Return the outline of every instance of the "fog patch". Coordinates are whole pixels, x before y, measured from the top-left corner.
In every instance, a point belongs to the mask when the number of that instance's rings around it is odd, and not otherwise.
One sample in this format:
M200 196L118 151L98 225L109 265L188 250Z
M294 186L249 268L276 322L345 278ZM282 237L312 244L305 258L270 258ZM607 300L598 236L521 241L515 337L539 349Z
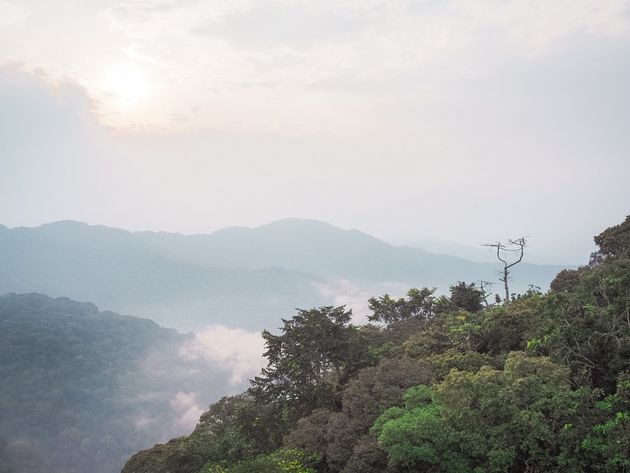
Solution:
M346 279L341 279L323 283L313 283L323 296L331 300L335 306L345 305L347 308L352 309L353 314L352 321L356 324L362 324L367 322L367 315L370 312L367 301L371 296L365 289Z
M189 361L207 360L230 373L229 382L231 386L236 386L258 374L261 368L266 364L262 355L264 350L264 342L260 333L226 327L221 325L212 325L195 334L195 338L180 347L179 354L182 359Z
M368 322L368 316L371 312L368 301L372 297L376 297L380 295L388 293L395 297L402 297L410 287L409 283L392 281L387 282L367 284L345 279L340 279L322 283L313 283L320 293L331 301L336 306L344 305L353 311L352 322L355 324L364 324Z
M198 396L196 393L179 391L169 402L171 407L178 417L177 422L178 426L184 429L190 430L194 428L204 409L199 405L197 400Z
M141 430L145 430L151 426L155 421L156 420L147 415L141 415L139 416L134 418L133 422L136 429Z

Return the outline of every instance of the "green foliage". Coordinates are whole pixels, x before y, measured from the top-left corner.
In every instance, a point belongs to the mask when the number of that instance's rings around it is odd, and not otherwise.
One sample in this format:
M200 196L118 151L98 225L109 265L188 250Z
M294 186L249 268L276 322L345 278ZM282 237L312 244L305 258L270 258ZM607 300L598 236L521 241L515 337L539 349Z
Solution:
M432 389L427 386L420 386L410 391L406 396L405 408L395 407L387 409L384 413L375 423L371 432L378 437L378 442L387 452L390 464L413 468L421 471L430 470L435 467L442 468L448 472L461 472L468 471L466 461L458 451L455 437L443 420L440 406L436 403L431 402Z
M262 402L277 405L289 424L318 408L336 406L336 395L340 381L348 375L347 368L356 369L356 363L352 363L357 356L366 357L360 350L356 350L354 345L361 341L359 337L353 337L357 329L348 325L352 314L342 306L337 308L326 307L310 310L299 310L297 315L289 320L283 320L282 335L274 335L267 331L263 332L267 350L264 354L268 361L268 365L252 382L251 392Z
M492 356L501 357L512 351L521 351L526 349L528 341L539 329L541 322L541 306L543 299L541 294L531 291L529 294L518 298L507 305L502 305L491 308L485 312L478 335L479 339L478 346L479 350Z
M347 467L358 468L360 464L367 468L370 464L379 473L386 463L384 453L366 436L375 419L386 409L401 402L406 389L419 383L428 383L433 378L427 362L404 357L384 360L376 367L369 367L362 370L354 380L347 384L343 394L341 412L333 412L326 410L320 410L305 418L299 420L296 426L285 439L285 444L319 454L324 465L331 471L340 471ZM366 449L368 443L375 449L369 453Z
M131 458L124 467L123 472L146 473L164 471L171 473L186 473L199 470L206 463L213 465L235 464L245 459L250 460L258 456L261 452L272 451L280 446L279 430L277 416L273 406L261 404L248 393L225 397L211 406L201 417L194 431L188 436L173 440L165 445L158 445L148 450L140 452Z
M437 320L422 330L417 331L406 338L402 344L403 349L408 356L415 358L426 358L443 352L452 346L450 337L446 330L444 320Z
M556 292L566 292L570 291L578 285L580 278L581 273L583 269L578 270L566 269L562 269L556 276L553 280L550 285L550 290Z
M438 305L438 301L435 296L435 289L425 288L419 289L410 289L407 293L407 297L403 298L395 299L386 294L378 298L370 298L368 302L372 314L367 317L371 322L378 322L389 324L411 320L422 322L428 322L435 316Z
M311 455L307 455L296 449L291 449L283 448L268 454L260 455L253 459L241 461L231 465L227 466L221 464L213 463L206 464L198 473L316 473L316 470L310 466L318 462L317 456Z
M182 380L175 367L169 375L169 383L165 385L158 370L147 370L153 362L164 369L177 366L176 355L178 348L190 338L160 327L149 320L122 316L109 312L101 312L93 304L76 302L65 298L54 299L40 294L10 295L0 296L0 436L5 438L12 456L33 458L39 457L42 469L33 467L32 471L58 470L70 473L113 473L118 471L131 454L165 437L172 437L181 431L172 428L178 416L169 406L169 401L179 390L172 382ZM138 428L137 422L146 416L145 411L153 412L151 429ZM208 377L197 375L193 381L196 387L206 384ZM150 399L139 399L146 391L154 394ZM32 452L22 456L27 449Z
M608 228L594 238L595 243L599 246L599 250L594 256L595 262L599 262L603 259L608 258L622 258L626 259L630 258L630 216L627 216L624 222L618 225Z
M175 438L164 445L160 444L148 450L141 451L134 455L125 465L122 472L147 473L160 472L179 473L187 473L191 471L196 471L204 464L206 455L205 449L209 447L204 443L200 442L194 436Z
M560 273L548 294L532 289L501 306L484 306L483 292L472 284L460 283L451 287L451 298L436 297L432 289L411 289L405 298L394 299L388 295L370 299L371 320L379 325L349 326L349 315L343 307L300 311L291 321L285 321L281 335L266 333L268 366L254 382L248 398L227 400L228 410L213 406L189 439L187 458L206 459L205 473L278 472L285 468L322 473L408 473L422 471L433 473L626 473L630 467L630 260L626 251L628 221L597 236L600 252L590 266ZM162 466L152 469L130 468L127 472L185 473L196 469L166 469ZM277 457L280 446L305 456L282 463ZM174 455L181 443L170 447Z
M576 441L571 430L563 427L580 411L586 401L586 391L570 389L567 370L544 358L530 358L519 352L508 356L503 372L485 366L475 373L453 370L444 381L431 388L422 385L407 392L405 408L390 408L376 422L372 430L378 437L380 445L387 451L390 462L423 470L435 467L444 472L484 471L489 472L522 471L526 464L534 471L565 471L580 467L572 455L576 448Z
M458 308L468 312L479 312L484 306L486 295L484 291L476 286L475 283L467 284L461 281L450 287L451 296L450 300L456 308Z
M582 448L592 455L591 463L594 467L595 471L607 473L627 472L630 468L630 374L622 374L618 380L616 394L608 396L596 405L599 415L598 423L592 426L591 432L585 437L582 443Z
M444 378L452 369L456 369L460 371L477 372L483 366L493 366L497 363L494 358L487 354L483 354L476 351L461 351L454 349L450 349L444 353L438 354L428 357L431 369L436 379L440 380Z
M568 365L576 377L585 375L593 386L602 388L609 392L614 391L617 376L624 371L630 371L630 291L630 259L610 259L591 268L583 268L578 281L569 291L559 292L552 292L545 297L541 306L541 322L534 334L537 339L545 342L537 344L538 351L549 353L557 360Z
M478 349L481 341L480 336L481 326L484 314L478 313L472 313L464 311L459 311L446 314L444 324L444 328L451 345L463 350L474 350Z

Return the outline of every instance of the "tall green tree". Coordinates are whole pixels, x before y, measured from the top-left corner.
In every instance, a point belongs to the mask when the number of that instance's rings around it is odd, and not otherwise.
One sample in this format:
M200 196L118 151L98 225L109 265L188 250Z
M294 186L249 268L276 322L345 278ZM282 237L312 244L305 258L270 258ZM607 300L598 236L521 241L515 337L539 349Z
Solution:
M610 227L605 230L594 238L595 243L599 246L599 250L592 255L591 263L595 263L600 262L604 259L609 258L630 258L630 216L627 216L624 222L618 225Z
M298 314L288 321L284 319L280 335L275 335L268 331L263 332L266 348L264 355L268 361L267 367L261 370L261 375L253 378L251 391L258 399L276 406L281 410L283 418L290 424L301 416L306 415L318 408L339 406L340 399L337 395L340 380L348 374L344 371L350 366L355 367L352 359L358 355L352 343L358 341L353 336L357 329L349 325L351 318L351 311L342 306L338 307L327 306L309 310L298 310Z
M450 286L450 291L451 295L450 300L456 307L469 312L478 312L483 308L486 297L485 291L478 287L473 283L468 284L460 280L457 284Z

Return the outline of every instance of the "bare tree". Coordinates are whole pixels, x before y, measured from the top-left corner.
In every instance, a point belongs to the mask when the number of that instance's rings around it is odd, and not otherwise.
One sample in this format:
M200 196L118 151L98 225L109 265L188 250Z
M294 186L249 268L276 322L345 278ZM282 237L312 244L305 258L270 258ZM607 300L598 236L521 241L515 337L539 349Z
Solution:
M525 237L521 237L515 240L509 239L507 243L498 242L490 244L484 244L483 246L494 248L496 248L496 255L498 260L503 263L504 267L502 272L502 276L498 279L504 283L505 295L505 303L509 302L510 298L509 285L508 281L509 279L510 269L522 261L524 254L524 249L526 245L526 241Z

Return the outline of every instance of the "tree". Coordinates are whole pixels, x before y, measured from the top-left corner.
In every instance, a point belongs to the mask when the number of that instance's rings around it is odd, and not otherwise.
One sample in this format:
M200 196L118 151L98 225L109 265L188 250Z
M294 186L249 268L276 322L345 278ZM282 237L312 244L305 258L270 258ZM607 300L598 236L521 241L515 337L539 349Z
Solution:
M483 289L477 287L475 283L467 284L461 280L456 285L450 286L451 298L451 302L457 307L470 312L478 312L483 308L483 304L485 300L485 293Z
M609 258L597 265L580 270L576 281L571 284L570 289L562 292L552 292L546 296L542 307L543 317L534 336L537 348L549 353L557 360L568 365L575 376L581 374L589 377L592 385L603 389L607 392L614 390L617 376L624 371L630 371L630 259Z
M436 313L436 300L435 293L436 289L430 289L425 287L420 289L415 288L411 289L407 293L407 298L401 298L395 299L386 294L378 298L370 298L368 302L370 310L374 313L367 318L372 322L381 322L387 324L411 320L426 322L430 321Z
M438 471L451 473L484 472L581 472L590 470L582 468L583 457L576 455L588 425L583 423L583 412L590 404L590 391L586 389L573 390L570 385L568 370L543 357L528 357L521 353L514 352L507 357L503 371L485 366L475 373L452 370L442 382L432 387L418 386L409 390L405 396L405 407L391 407L376 421L372 430L387 453L391 463L407 468L402 471Z
M495 248L497 258L503 265L502 276L498 279L504 283L505 295L504 303L508 303L510 299L509 285L508 281L509 279L510 269L522 261L524 254L524 249L526 245L526 241L525 237L521 237L515 240L509 239L507 244L500 242L482 245L488 247ZM516 258L510 261L510 256L515 256Z
M290 425L301 416L308 414L317 408L335 407L335 394L345 370L349 365L355 366L351 354L356 353L352 346L354 327L349 326L352 313L343 306L338 307L326 306L318 309L306 310L298 310L298 314L289 320L283 319L282 335L275 335L267 331L263 331L266 348L264 355L268 361L268 366L262 369L261 374L253 379L251 392L263 402L272 403L282 410L282 414Z
M345 471L350 461L355 469L365 463L374 464L375 471L382 472L382 461L386 457L377 445L372 445L373 450L368 453L365 437L373 423L384 410L401 402L404 392L409 388L421 383L428 383L432 381L432 374L427 362L402 357L384 360L376 367L369 367L360 371L357 377L348 383L343 393L341 412L332 412L328 410L316 410L309 416L298 421L296 426L285 438L285 445L319 455L327 471L334 473Z
M583 269L574 270L572 269L563 269L558 273L553 280L550 285L550 290L554 292L569 292L575 288L578 284L580 279L580 274Z
M591 431L582 442L582 448L594 457L589 460L596 471L604 473L624 473L630 470L630 443L628 439L630 435L630 373L624 373L618 378L617 390L614 395L610 395L597 403L597 409L601 416L598 423L592 426Z
M599 250L591 255L591 264L596 264L607 258L630 258L630 216L627 216L624 222L618 225L608 228L594 238L595 243L599 246Z
M527 343L536 333L542 324L543 318L540 314L543 303L543 296L534 292L516 299L508 305L495 306L485 311L477 336L479 340L477 349L492 356L501 356L513 351L519 351L527 349Z
M457 445L457 438L445 422L441 413L442 408L438 403L432 402L433 392L431 387L424 385L419 385L408 390L404 395L405 407L390 407L377 420L370 432L377 437L379 446L386 451L390 466L404 467L403 471L444 471L450 473L461 473L472 471L466 458L461 454Z

